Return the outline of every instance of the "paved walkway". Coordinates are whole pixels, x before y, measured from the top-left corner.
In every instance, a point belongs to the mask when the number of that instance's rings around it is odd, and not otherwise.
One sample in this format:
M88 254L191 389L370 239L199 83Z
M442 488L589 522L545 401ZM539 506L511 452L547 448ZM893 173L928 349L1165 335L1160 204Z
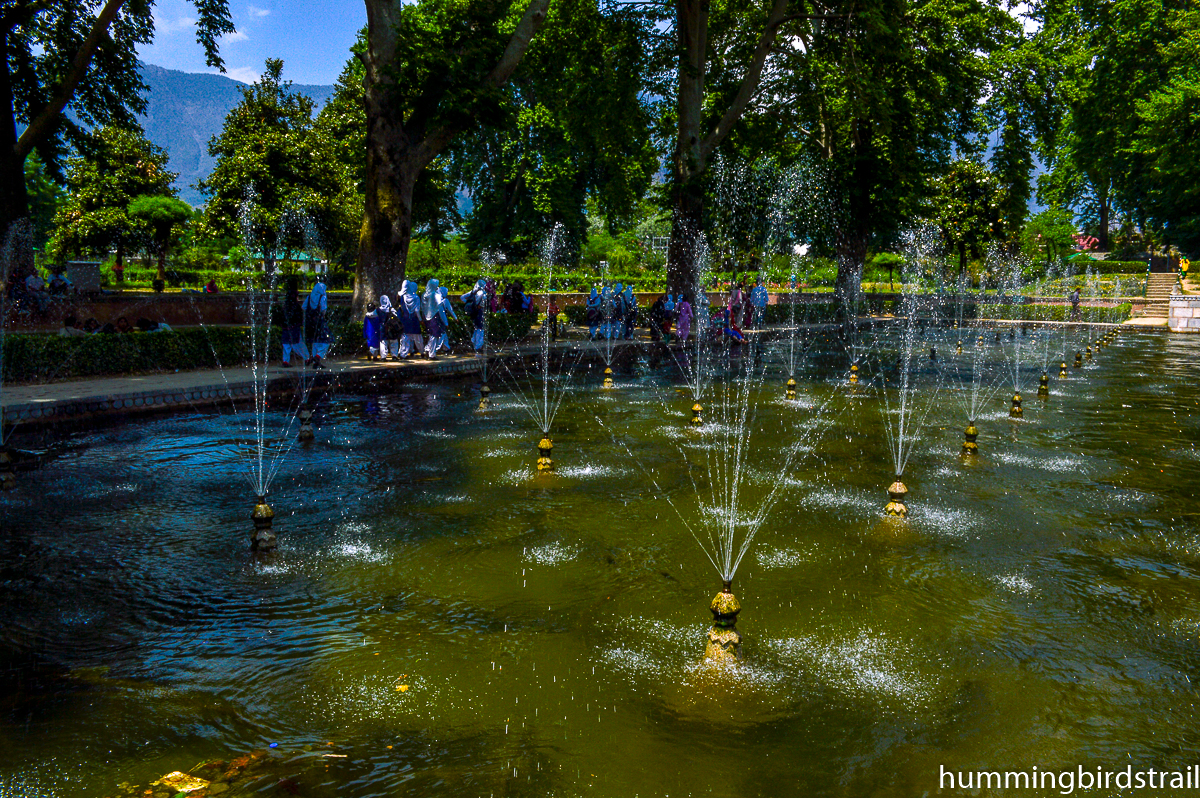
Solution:
M28 385L4 386L0 391L0 404L5 423L26 425L78 421L98 416L172 410L194 409L233 399L254 397L256 386L271 393L294 392L302 378L310 378L319 386L352 380L376 378L405 381L433 376L476 373L482 370L483 360L472 355L446 355L432 361L422 360L370 362L360 359L327 361L329 368L320 370L292 368L287 370L273 362L265 372L245 367L197 370L187 372L117 376Z
M80 422L99 417L114 417L155 412L193 410L235 400L248 400L265 387L270 394L295 396L301 379L311 379L318 389L332 385L374 381L405 382L436 377L481 373L484 360L471 354L441 355L437 360L373 361L358 358L327 361L328 369L318 370L294 368L284 369L273 361L264 373L256 373L249 367L198 370L185 372L114 376L24 385L0 385L0 406L5 424L25 426ZM538 351L536 345L490 353L490 360L519 351L523 355ZM838 325L817 323L796 326L807 332L834 331ZM566 349L586 343L583 339L571 337L554 344L555 349ZM650 343L644 331L634 340L615 342L617 347ZM1063 322L1036 322L1040 324L1107 327L1112 325L1097 323ZM988 320L998 324L1024 324L1029 322ZM782 333L785 327L761 332ZM747 331L749 335L762 334L758 331Z

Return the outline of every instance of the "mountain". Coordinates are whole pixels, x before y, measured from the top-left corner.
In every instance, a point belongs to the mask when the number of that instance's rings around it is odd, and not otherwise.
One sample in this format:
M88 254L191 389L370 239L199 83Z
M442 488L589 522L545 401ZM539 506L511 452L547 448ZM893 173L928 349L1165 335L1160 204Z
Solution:
M203 198L194 187L195 183L210 174L215 161L207 152L207 142L221 131L227 113L241 101L244 84L220 74L188 73L143 63L141 67L143 80L148 87L146 113L138 118L148 139L168 152L170 157L169 168L180 174L176 184L180 198L195 206L203 203ZM293 90L311 97L319 110L330 98L336 88L331 85L309 85L293 84Z

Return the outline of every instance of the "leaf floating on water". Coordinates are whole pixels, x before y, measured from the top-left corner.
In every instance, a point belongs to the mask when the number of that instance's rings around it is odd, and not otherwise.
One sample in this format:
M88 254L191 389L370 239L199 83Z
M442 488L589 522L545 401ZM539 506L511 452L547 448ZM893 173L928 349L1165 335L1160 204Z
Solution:
M405 692L409 689L409 685L405 684L401 684L403 685L398 685L396 689L401 692Z

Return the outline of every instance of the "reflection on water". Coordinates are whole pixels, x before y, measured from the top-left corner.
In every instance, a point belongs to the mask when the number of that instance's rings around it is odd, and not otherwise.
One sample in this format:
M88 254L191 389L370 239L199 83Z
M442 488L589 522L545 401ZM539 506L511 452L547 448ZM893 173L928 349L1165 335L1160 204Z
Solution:
M1 501L0 617L4 720L0 727L0 796L85 797L272 743L297 750L334 742L347 756L331 765L320 795L854 795L911 796L936 791L938 767L1024 769L1122 762L1164 768L1196 761L1200 726L1192 709L1200 647L1200 517L1196 513L1200 341L1126 334L1083 376L1074 374L1019 424L1009 423L1003 391L982 416L979 458L961 462L962 412L951 395L938 399L906 470L912 518L900 527L880 523L891 468L876 395L844 392L839 364L800 374L801 401L782 401L783 372L771 373L755 397L762 403L743 508L772 488L771 449L801 440L817 404L831 401L825 434L780 478L784 491L737 576L747 662L718 674L700 663L715 577L703 553L647 475L693 520L713 504L680 455L699 443L667 367L606 393L585 384L568 396L554 425L556 474L535 474L537 429L500 390L486 415L462 386L411 386L395 396L341 397L319 408L317 442L290 453L273 488L281 550L259 561L247 553L249 502L227 420L203 416L158 418L73 436Z

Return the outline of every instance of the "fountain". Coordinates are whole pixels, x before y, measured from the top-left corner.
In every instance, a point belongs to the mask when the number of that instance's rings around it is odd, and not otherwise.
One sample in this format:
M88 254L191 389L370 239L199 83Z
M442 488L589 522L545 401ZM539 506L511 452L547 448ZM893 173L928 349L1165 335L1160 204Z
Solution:
M902 480L913 449L921 435L924 422L932 408L942 380L942 370L933 364L936 379L928 392L927 400L923 408L917 400L919 384L917 345L918 330L925 328L919 317L925 303L919 289L926 279L934 279L939 270L932 253L937 245L937 235L930 228L909 233L904 245L905 263L902 272L902 309L898 335L894 380L898 383L893 390L889 385L891 381L882 368L877 369L876 385L883 400L882 408L884 428L893 461L895 480L888 489L889 500L884 511L887 516L907 517L908 511L904 499L908 491ZM887 344L876 340L876 350ZM877 356L881 364L883 360L881 351Z
M267 503L265 495L259 494L256 499L256 504L250 516L254 525L254 531L251 536L251 550L258 552L268 552L274 550L277 546L277 541L273 526L275 513L271 506Z
M508 360L502 360L519 403L537 426L541 436L538 444L537 473L547 473L553 470L551 428L583 353L582 349L576 349L573 359L569 354L560 358L560 369L558 375L552 374L550 309L554 265L562 250L565 232L559 223L543 239L539 258L544 276L544 304L545 320L541 325L538 357L534 365L540 376L528 391L523 384L525 377L513 373L513 367Z

